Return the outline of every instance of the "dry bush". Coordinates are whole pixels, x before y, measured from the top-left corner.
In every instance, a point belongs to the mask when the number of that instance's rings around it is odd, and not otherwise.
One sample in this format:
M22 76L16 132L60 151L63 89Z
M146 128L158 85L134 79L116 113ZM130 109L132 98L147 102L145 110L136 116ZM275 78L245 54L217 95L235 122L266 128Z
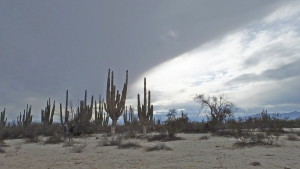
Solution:
M121 149L128 149L132 148L136 149L137 148L141 148L141 145L137 144L139 143L133 142L126 142L128 143L123 143L118 145L118 148Z
M65 141L62 146L65 147L72 147L73 146L75 142L72 140L67 140L69 141Z
M2 140L0 140L0 153L6 153L6 151L2 148L5 147L10 147Z
M287 134L287 140L294 141L298 141L299 139L296 134L292 133L288 133L290 134Z
M264 133L256 133L252 131L247 131L249 132L244 132L246 133L235 138L237 139L235 143L233 144L236 146L243 147L248 146L265 145L272 145L279 146L278 141L279 137L277 136L272 135L268 135Z
M2 153L2 154L7 152L0 146L0 153Z
M97 146L117 146L121 144L123 139L124 138L120 135L119 135L115 137L111 137L110 139L106 136L108 135L103 135L100 141L99 141Z
M183 140L183 138L175 136L170 136L169 134L165 134L164 133L156 135L151 135L147 136L147 140L150 142L155 141L160 141L165 142L170 141Z
M83 152L86 147L87 147L87 143L85 142L78 142L80 143L73 144L70 149L71 152L75 153L79 153Z
M261 166L261 163L259 162L251 162L250 165L253 166Z
M63 142L62 138L61 140L61 135L57 133L55 133L55 134L49 137L45 142L45 144L58 144Z
M208 140L210 138L206 135L199 137L199 140Z
M150 151L168 150L172 150L172 149L164 144L159 144L149 147L148 147L144 150L149 152Z
M22 147L22 143L18 142L20 143L16 143L14 146L17 153Z

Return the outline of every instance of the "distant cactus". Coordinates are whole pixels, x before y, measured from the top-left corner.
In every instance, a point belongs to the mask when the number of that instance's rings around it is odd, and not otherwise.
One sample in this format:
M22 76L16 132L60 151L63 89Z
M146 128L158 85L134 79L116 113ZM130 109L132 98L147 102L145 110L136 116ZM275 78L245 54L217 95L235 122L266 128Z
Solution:
M110 70L109 68L107 81L106 98L106 103L104 103L104 107L109 116L112 120L111 133L113 135L115 135L115 129L118 118L120 117L123 112L125 108L125 104L127 91L128 79L128 71L126 71L126 80L123 87L122 94L119 93L119 90L116 91L116 86L114 85L114 81L113 72L112 70L111 79L110 78Z
M61 102L60 104L60 118L61 124L64 126L67 122L68 124L69 119L69 115L70 113L68 109L68 90L66 90L66 99L65 112L63 117L62 106Z
M5 127L6 126L7 118L5 118L5 110L7 109L3 108L5 109L1 112L0 117L0 128Z
M139 120L143 127L143 134L146 134L147 132L147 125L149 125L151 121L152 123L153 117L153 105L151 105L151 93L149 89L148 94L148 106L147 103L147 95L146 82L146 78L144 78L144 105L141 106L140 103L140 97L139 93L137 96L138 104L137 109L138 107L138 116Z
M41 121L43 125L48 126L52 124L53 120L54 113L55 109L55 100L53 104L52 111L51 108L51 102L49 97L49 101L48 99L47 104L44 110L41 110Z
M29 108L27 103L26 110L24 110L23 115L23 117L20 111L20 116L17 117L17 120L18 126L25 126L23 127L29 126L32 122L31 108L31 104Z
M90 121L92 117L93 107L94 102L94 98L92 95L91 99L91 103L89 106L87 103L87 90L85 90L85 93L84 100L80 101L80 105L77 109L77 111L74 118L75 123L80 125L80 126L84 128Z
M106 126L108 125L109 117L104 111L104 100L105 99L101 100L101 95L99 98L99 104L98 104L99 106L97 107L97 102L95 99L95 125L98 126Z
M130 104L129 111L128 113L127 105L125 111L123 114L123 116L124 124L128 126L132 124L134 120L134 112L132 107L131 106Z

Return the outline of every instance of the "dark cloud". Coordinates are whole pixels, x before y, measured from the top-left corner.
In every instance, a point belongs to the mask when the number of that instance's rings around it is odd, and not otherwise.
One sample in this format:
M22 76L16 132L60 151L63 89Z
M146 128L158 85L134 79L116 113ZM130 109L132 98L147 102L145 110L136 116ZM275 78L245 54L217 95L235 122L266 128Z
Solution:
M256 0L248 1L233 0L225 1L204 1L192 0L188 2L184 1L96 1L66 0L36 1L29 0L25 1L0 1L0 62L1 92L0 106L13 105L21 107L29 100L23 98L35 97L41 100L52 96L62 103L65 90L70 89L71 96L76 99L82 97L84 89L88 89L89 93L100 94L104 93L107 70L111 68L115 70L118 86L121 86L125 79L125 70L129 68L129 79L131 83L150 68L192 49L206 42L224 35L268 14L280 5L279 1Z
M229 81L227 84L228 84L249 83L261 81L270 81L268 80L277 81L282 80L290 78L297 76L300 76L299 71L300 73L300 59L297 60L292 63L288 64L287 64L275 69L269 69L265 71L260 74L244 74Z

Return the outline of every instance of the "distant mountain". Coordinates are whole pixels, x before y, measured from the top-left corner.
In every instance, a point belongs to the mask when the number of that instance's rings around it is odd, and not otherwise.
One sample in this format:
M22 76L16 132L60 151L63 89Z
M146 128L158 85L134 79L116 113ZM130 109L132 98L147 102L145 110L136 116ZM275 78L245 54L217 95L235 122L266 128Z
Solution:
M294 112L284 113L279 113L279 117L282 118L282 119L287 117L287 118L291 120L295 119L300 118L300 112L296 111L292 111ZM255 114L243 116L239 116L245 118L252 117L256 117L260 115L260 113ZM271 116L275 113L267 113L270 114Z
M294 112L286 113L281 113L280 115L283 117L288 117L290 119L295 119L300 118L300 112L296 111L292 111Z

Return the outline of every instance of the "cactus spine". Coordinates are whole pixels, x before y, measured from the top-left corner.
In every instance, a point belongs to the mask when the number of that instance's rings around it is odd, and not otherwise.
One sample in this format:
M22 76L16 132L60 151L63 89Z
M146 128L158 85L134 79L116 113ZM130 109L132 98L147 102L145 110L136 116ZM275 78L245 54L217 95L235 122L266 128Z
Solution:
M60 117L61 123L63 126L69 121L69 117L68 104L68 90L66 90L66 98L65 113L63 117L62 109L62 105L60 102Z
M118 118L120 117L123 111L124 111L126 98L128 81L128 69L126 72L126 80L123 87L122 94L119 93L119 90L116 91L116 86L114 85L114 81L113 70L111 74L111 80L110 77L110 70L109 68L107 81L106 98L106 103L104 103L104 107L109 116L112 120L111 133L113 135L115 135L115 129Z
M44 110L41 110L41 121L43 125L48 126L52 124L53 120L54 113L55 109L55 100L53 104L52 111L51 108L51 102L49 97L49 101L48 99L47 104Z
M7 109L3 108L5 109L1 112L0 117L0 128L5 127L6 126L7 118L5 118L5 110Z
M19 126L23 126L25 127L31 124L32 120L31 109L31 104L29 108L27 103L26 110L24 110L23 115L23 117L20 111L20 115L21 116L17 117L17 122Z
M144 105L141 106L140 103L140 97L139 93L137 96L138 104L137 108L138 110L138 117L140 122L143 127L143 134L146 134L147 132L147 126L153 119L153 105L151 105L151 93L149 89L148 94L148 106L147 103L147 97L146 82L146 78L144 78Z

